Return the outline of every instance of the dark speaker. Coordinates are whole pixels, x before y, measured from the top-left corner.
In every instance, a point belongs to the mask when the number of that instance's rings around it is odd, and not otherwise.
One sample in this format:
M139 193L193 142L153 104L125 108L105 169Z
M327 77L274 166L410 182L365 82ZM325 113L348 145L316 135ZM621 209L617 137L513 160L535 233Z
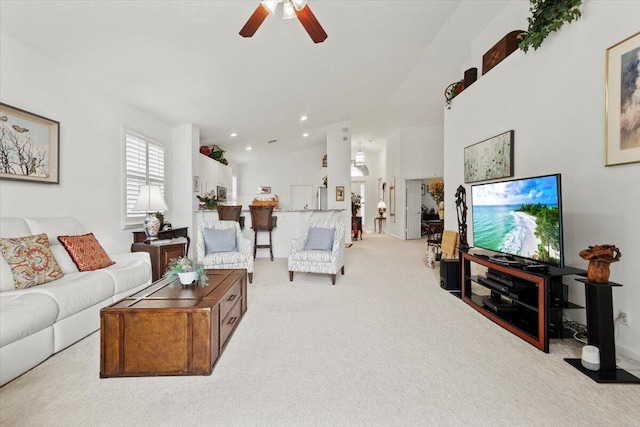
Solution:
M450 291L461 291L460 268L460 264L458 259L440 259L440 286L444 289Z

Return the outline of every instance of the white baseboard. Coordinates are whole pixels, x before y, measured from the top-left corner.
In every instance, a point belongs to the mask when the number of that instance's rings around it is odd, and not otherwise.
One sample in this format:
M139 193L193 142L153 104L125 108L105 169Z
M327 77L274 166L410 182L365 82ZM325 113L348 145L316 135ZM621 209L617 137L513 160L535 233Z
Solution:
M640 352L630 349L630 348L620 344L616 344L616 354L633 360L638 361L640 362Z

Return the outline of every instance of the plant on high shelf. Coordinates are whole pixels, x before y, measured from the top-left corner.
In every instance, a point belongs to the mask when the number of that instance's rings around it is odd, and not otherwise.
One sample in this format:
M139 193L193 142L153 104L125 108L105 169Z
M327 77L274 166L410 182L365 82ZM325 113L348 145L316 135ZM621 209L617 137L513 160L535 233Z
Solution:
M209 157L225 165L228 165L228 162L224 157L225 150L223 150L219 147L217 145L213 145L209 154Z
M351 193L351 203L352 217L356 217L361 207L361 196L354 193Z
M464 90L464 80L460 80L449 85L445 90L445 104L447 109L451 109L451 101Z
M198 280L203 287L207 285L208 278L203 264L186 257L171 258L167 271L163 276L167 278L178 277L180 281L183 285L187 285L191 284L195 281Z
M200 209L212 209L216 208L217 204L218 201L214 191L210 191L212 192L205 193L204 195L198 195L196 196L198 199L200 203Z
M568 23L578 19L581 15L580 7L583 0L530 0L530 9L531 15L528 19L528 30L517 37L520 39L519 48L526 53L531 46L535 51L542 43L545 38L552 32L559 30L564 23Z
M432 178L428 187L428 192L433 198L437 205L444 201L444 183L443 179L438 177Z

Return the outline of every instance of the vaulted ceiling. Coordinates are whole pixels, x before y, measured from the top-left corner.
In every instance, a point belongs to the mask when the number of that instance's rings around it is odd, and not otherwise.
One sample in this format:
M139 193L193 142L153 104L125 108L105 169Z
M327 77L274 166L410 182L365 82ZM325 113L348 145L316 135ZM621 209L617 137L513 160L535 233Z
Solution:
M309 5L328 34L328 40L314 45L298 21L270 15L252 38L239 37L238 33L260 0L207 1L23 1L1 0L0 5L0 31L65 67L72 76L86 80L171 126L195 123L201 130L201 144L218 144L227 151L227 157L241 164L254 158L324 143L326 125L346 120L352 121L352 144L363 142L371 149L386 139L395 128L406 126L441 126L443 118L443 91L448 84L460 79L474 38L508 2L504 1L415 0L405 1L310 0ZM308 115L308 120L300 122L301 115Z

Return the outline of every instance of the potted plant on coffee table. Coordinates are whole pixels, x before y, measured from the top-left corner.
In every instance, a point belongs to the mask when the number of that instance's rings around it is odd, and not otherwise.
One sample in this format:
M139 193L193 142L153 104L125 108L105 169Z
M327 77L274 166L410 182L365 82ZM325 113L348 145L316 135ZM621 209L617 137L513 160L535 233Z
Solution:
M163 276L169 278L177 276L179 278L181 285L192 285L196 280L200 282L201 286L205 286L208 279L205 268L201 263L186 257L171 258L167 271Z

